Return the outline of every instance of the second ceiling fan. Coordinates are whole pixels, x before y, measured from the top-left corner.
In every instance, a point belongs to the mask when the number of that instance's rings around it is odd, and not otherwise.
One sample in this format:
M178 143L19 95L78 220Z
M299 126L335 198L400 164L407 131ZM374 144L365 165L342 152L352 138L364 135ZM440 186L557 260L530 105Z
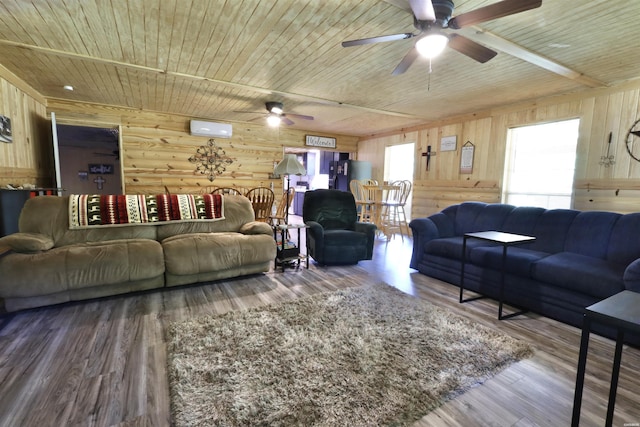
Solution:
M295 124L289 117L307 120L314 120L314 117L306 115L297 114L291 113L284 113L284 107L282 102L266 102L265 105L267 112L265 115L268 124L273 127L276 127L283 123L287 125L291 125ZM238 113L242 113L263 114L259 112L245 111L237 111Z
M454 3L450 0L409 0L410 6L413 13L414 25L418 31L414 33L402 33L341 42L343 47L347 47L412 38L417 37L415 45L405 56L391 74L396 75L404 73L420 55L431 59L443 51L447 46L479 62L483 63L493 58L497 52L467 38L453 33L446 33L442 30L449 29L456 30L483 22L526 11L541 6L543 0L506 0L490 5L453 17Z

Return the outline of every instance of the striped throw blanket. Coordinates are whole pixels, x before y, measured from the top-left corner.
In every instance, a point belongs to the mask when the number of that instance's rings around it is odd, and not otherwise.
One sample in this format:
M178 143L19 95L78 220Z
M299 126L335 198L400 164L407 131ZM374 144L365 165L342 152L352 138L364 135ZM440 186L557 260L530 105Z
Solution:
M158 195L69 195L69 228L74 229L107 226L120 226L140 224L160 224L170 222L212 221L224 219L223 199L221 195L162 194Z

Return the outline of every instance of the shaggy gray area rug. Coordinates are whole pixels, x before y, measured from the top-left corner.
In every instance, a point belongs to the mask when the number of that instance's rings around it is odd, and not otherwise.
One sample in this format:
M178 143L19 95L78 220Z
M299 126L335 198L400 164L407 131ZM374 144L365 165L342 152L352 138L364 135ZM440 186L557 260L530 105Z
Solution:
M171 323L167 331L172 423L179 426L213 425L226 426L350 426L407 425L417 420L447 400L484 381L514 361L532 355L532 349L527 344L473 322L382 283L316 295L298 300L184 322Z

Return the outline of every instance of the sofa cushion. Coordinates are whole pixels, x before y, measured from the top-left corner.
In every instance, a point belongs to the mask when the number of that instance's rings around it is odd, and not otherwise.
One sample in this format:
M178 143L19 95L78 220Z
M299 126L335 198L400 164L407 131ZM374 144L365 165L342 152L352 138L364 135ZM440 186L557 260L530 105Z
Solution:
M600 298L605 298L625 289L622 280L626 265L610 262L589 256L568 252L561 252L541 259L532 265L532 278L536 280Z
M547 253L528 249L517 246L513 246L507 248L507 260L505 264L505 272L527 277L531 275L531 268L532 264L551 254ZM501 244L500 246L488 247L485 246L473 248L470 252L469 259L473 264L501 271L502 267L503 248Z
M566 209L554 209L545 211L539 218L533 231L532 235L536 237L536 241L529 245L528 248L537 251L551 253L556 253L564 251L566 236L574 218L578 215L578 211Z
M523 235L534 235L534 229L543 213L547 210L543 208L535 207L517 207L513 209L505 220L500 231Z
M362 245L366 246L368 240L366 234L349 230L331 230L324 230L324 238L325 246L358 246Z
M514 208L514 206L503 204L488 204L480 202L466 202L460 204L456 212L455 225L455 232L459 235L470 232L496 230L501 230L505 219Z
M364 233L347 230L328 230L324 229L324 243L322 247L323 252L321 264L333 265L352 264L368 258L369 237Z
M565 251L602 259L606 259L608 246L614 225L621 216L619 213L607 212L588 211L586 212L580 212L574 219L568 232L565 247Z
M236 268L241 266L259 264L275 259L276 249L275 241L272 235L247 235L231 232L219 232L217 233L200 233L185 235L178 235L166 238L162 242L167 273L175 275L191 275Z
M188 234L226 232L238 232L243 225L255 220L253 208L250 201L246 197L237 195L223 195L224 213L224 220L204 221L184 222L156 225L157 229L157 238L160 242L169 237Z
M161 247L158 241L145 239L130 239L72 245L33 254L12 254L9 262L0 263L0 294L7 298L28 297L51 294L77 289L111 285L153 278L164 275L164 261Z
M609 261L624 264L629 264L640 257L640 213L632 213L621 216L614 225L609 242L606 258Z
M462 259L463 236L458 236L456 237L452 237L436 239L429 241L425 246L425 254L438 256L453 259ZM470 253L472 249L482 246L494 246L497 244L483 240L470 238L472 239L467 239L467 248L466 259L469 259Z
M0 238L0 245L5 245L12 249L13 251L26 253L42 251L51 249L54 245L53 240L47 236L35 233L14 233Z

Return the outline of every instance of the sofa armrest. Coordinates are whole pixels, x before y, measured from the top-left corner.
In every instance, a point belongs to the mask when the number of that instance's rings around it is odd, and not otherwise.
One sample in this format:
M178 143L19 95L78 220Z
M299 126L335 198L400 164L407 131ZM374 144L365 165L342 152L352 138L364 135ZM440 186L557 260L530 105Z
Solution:
M453 236L454 226L450 219L442 213L438 213L427 218L418 218L411 221L409 225L412 230L413 240L413 249L410 267L416 269L424 251L425 245L430 241L437 238Z
M640 259L637 259L627 266L623 275L623 280L625 289L637 292L640 292Z
M49 250L54 247L54 241L49 237L45 235L36 233L24 233L20 232L18 233L14 233L0 238L0 246L9 247L12 251L20 253L31 253Z
M307 234L309 234L313 236L317 239L319 238L323 238L324 234L324 228L322 225L315 221L306 221L305 224L309 227L307 230Z
M305 224L309 227L306 231L306 245L308 253L311 256L315 259L324 259L324 227L319 223L315 221L305 221Z
M377 227L374 223L355 222L355 231L363 233L367 236L367 259L372 259L373 253L373 247L375 239L375 234Z
M273 231L271 227L268 223L257 221L253 221L246 223L241 226L239 232L246 235L255 235L260 234L273 235Z

